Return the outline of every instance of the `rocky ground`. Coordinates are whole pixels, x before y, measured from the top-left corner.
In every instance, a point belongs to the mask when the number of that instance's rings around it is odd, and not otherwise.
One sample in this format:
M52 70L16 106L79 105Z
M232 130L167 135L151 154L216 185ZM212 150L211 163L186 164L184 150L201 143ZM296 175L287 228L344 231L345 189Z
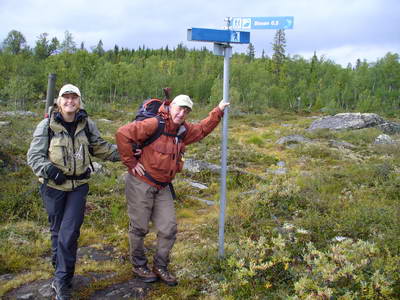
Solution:
M107 280L115 279L116 273L99 273L91 272L84 275L76 275L73 280L73 290L76 292L83 290L90 285L96 282L102 282L102 286L106 286L103 289L98 289L90 295L88 299L94 299L98 300L103 299L143 299L151 288L151 285L133 277L127 281L116 283L109 285L106 284ZM54 299L54 293L51 287L52 278L46 280L39 280L30 282L10 291L3 296L3 299L8 300L14 299L25 300ZM102 249L102 250L90 247L83 247L78 249L78 259L88 258L94 261L101 262L106 262L113 259L113 253L111 248ZM9 274L0 275L0 284L13 279L15 275Z

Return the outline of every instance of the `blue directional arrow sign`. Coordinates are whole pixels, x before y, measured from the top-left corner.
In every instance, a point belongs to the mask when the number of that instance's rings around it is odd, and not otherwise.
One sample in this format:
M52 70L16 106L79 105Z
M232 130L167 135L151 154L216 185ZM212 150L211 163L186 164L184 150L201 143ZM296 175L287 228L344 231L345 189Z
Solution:
M243 31L227 30L208 29L202 28L192 28L187 30L187 37L188 41L200 41L222 43L227 43L246 44L250 43L250 32Z
M235 17L231 18L231 25L232 29L237 30L242 30L265 29L293 29L294 17L290 16L285 17Z

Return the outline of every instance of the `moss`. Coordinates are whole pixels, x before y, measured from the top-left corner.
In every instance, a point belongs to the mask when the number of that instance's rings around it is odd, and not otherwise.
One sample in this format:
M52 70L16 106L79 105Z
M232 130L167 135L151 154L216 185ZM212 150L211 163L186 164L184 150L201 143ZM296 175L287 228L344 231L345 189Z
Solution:
M147 298L152 299L293 299L315 295L307 293L307 287L318 286L325 290L327 282L317 277L310 281L308 276L315 274L332 274L328 260L309 263L306 258L315 253L327 259L339 251L345 262L357 257L354 249L368 254L371 244L378 251L369 258L371 263L366 267L355 270L349 276L353 278L364 278L366 295L360 284L341 278L331 283L330 287L338 297L347 292L360 295L360 299L378 298L373 284L392 289L387 299L400 298L399 258L400 260L399 191L400 152L397 145L381 146L370 146L380 132L372 128L360 130L334 132L325 130L310 132L304 130L312 120L305 115L269 110L256 115L250 114L231 116L229 124L228 164L231 168L227 178L227 201L225 225L225 259L218 259L218 244L220 175L207 171L196 173L183 172L177 176L175 183L178 198L176 202L179 233L172 255L171 269L177 273L180 284L173 289L157 284ZM25 158L33 130L41 118L42 108L37 107L38 118L11 119L11 130L0 130L0 137L0 273L15 272L17 277L0 288L0 293L29 281L52 276L49 264L43 262L50 252L47 220L38 191L37 179L26 165ZM112 245L119 260L109 264L97 264L91 261L77 266L77 271L81 274L92 271L117 273L112 282L122 282L131 277L128 259L129 247L127 235L128 221L123 183L119 179L125 168L121 163L101 163L108 169L108 174L92 176L87 204L87 211L79 242L81 246ZM89 107L93 119L107 118L114 121L109 124L98 122L98 126L106 139L113 142L115 130L133 117L125 112L123 106L132 114L136 109L135 103L114 103L100 107ZM205 139L187 148L186 157L220 164L221 131L217 129ZM301 145L292 149L274 145L277 138L289 134L302 134L312 139L315 144ZM330 139L342 140L357 145L355 149L337 150L328 145ZM265 170L283 160L288 170L286 175L267 174ZM84 298L111 283L102 281L88 287L77 296ZM339 236L350 238L354 241L364 239L369 245L349 244L338 247L334 239ZM146 242L149 253L153 255L156 236L153 226ZM204 184L209 188L197 191L183 180L189 179ZM208 107L191 115L191 119L203 119ZM208 206L190 197L196 197L215 201L215 205ZM382 278L386 280L387 285L382 285Z

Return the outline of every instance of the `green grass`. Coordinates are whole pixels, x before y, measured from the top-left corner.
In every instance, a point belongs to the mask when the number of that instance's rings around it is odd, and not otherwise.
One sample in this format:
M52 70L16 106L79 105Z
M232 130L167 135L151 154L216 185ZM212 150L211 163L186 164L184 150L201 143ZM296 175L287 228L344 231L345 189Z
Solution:
M157 283L150 293L148 299L320 299L400 299L400 201L400 151L397 145L373 145L374 138L382 132L372 128L360 130L331 132L327 130L309 132L305 130L312 121L309 116L269 110L256 115L248 114L232 116L229 124L228 163L231 169L227 178L227 208L225 224L225 259L218 259L218 236L220 185L220 175L207 171L195 173L184 172L178 175L175 182L179 234L173 251L171 268L178 276L180 284L173 289ZM50 253L47 219L38 191L38 181L26 165L26 154L34 127L40 121L42 108L31 106L39 117L0 118L11 121L11 126L0 132L0 274L15 273L17 277L0 288L0 297L7 291L29 281L51 277L51 268L45 259ZM101 163L105 166L107 173L94 175L91 181L87 212L80 239L80 245L90 246L113 245L119 258L127 257L129 247L127 237L128 221L122 176L126 168L119 163ZM131 120L138 103L114 103L106 105L88 104L87 109L94 120L109 119L112 123L97 121L98 127L108 141L113 142L116 129ZM188 146L185 157L220 164L221 131L219 127L201 142ZM87 262L77 265L77 275L92 272L116 272L115 283L130 279L130 263L125 260L117 260L110 264ZM274 144L278 138L290 134L301 134L313 140L312 144L299 145L293 149ZM79 292L80 299L87 299L93 291L107 286L108 282L99 282ZM273 175L266 170L277 165L277 161L284 161L289 172L285 175ZM329 140L345 141L355 145L354 149L339 149L329 146ZM200 108L191 115L192 120L201 120L206 114L208 108ZM188 185L183 179L204 183L208 189L198 190ZM146 242L153 254L156 235L152 231ZM216 206L208 206L192 197L215 201ZM339 237L346 237L344 242L335 241ZM0 106L1 112L8 109Z

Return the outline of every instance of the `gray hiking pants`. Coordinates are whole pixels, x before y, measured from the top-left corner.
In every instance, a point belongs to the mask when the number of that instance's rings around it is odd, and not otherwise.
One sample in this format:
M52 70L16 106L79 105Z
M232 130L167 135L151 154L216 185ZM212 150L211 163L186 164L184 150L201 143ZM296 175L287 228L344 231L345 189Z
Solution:
M174 203L169 186L160 190L140 180L128 173L126 177L126 186L125 190L128 209L128 215L130 220L129 227L129 233L130 253L131 261L134 266L142 266L147 264L147 260L144 248L144 239L149 231L149 226L150 220L157 230L157 241L156 252L152 263L157 266L165 267L169 264L170 256L170 252L176 239L177 229L176 217Z

